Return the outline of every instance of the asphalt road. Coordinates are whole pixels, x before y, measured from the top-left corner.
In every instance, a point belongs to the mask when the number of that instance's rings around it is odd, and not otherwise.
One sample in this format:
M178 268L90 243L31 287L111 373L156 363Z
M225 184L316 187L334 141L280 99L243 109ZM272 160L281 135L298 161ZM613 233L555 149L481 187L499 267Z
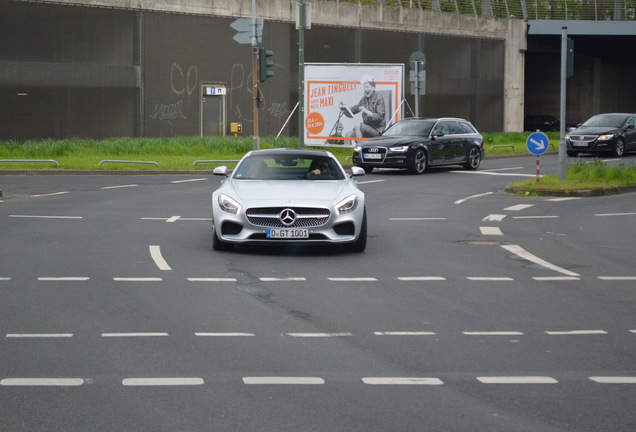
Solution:
M501 192L507 184L535 174L535 157L485 160L478 172L441 168L418 177L382 169L359 179L368 201L369 239L366 253L352 254L328 248L244 248L228 252L211 251L210 194L221 179L210 175L57 176L0 176L0 341L0 431L629 431L636 430L636 267L633 260L636 234L636 194L574 199L514 196ZM557 156L542 156L542 173L557 172Z

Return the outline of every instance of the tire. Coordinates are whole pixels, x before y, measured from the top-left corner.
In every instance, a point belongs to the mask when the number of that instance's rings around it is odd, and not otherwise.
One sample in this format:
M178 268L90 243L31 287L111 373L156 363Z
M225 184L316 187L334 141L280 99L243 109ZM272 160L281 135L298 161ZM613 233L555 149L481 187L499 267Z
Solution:
M567 150L566 152L569 157L574 157L578 156L578 152L570 150Z
M233 246L230 244L219 239L213 225L212 230L212 244L213 250L218 251L225 251L230 250Z
M423 174L427 167L427 158L426 153L421 149L417 149L414 154L410 165L408 168L408 172L411 174Z
M366 248L367 240L367 222L366 207L363 214L363 218L360 233L356 241L350 244L346 244L344 247L346 252L354 252L359 253L363 252Z
M462 166L467 170L477 170L480 165L481 161L481 150L477 147L472 147L469 151L467 161Z
M625 151L625 144L623 140L619 139L617 142L615 147L613 151L613 155L616 157L622 157Z

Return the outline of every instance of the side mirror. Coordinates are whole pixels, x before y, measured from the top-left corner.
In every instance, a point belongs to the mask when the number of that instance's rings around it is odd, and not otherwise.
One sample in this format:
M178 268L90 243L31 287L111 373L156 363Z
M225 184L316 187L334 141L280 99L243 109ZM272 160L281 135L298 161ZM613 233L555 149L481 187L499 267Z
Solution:
M214 169L213 172L214 175L223 176L227 177L228 175L227 170L227 166L219 166Z
M351 169L351 177L357 176L361 176L365 174L365 172L363 168L356 166L352 166Z

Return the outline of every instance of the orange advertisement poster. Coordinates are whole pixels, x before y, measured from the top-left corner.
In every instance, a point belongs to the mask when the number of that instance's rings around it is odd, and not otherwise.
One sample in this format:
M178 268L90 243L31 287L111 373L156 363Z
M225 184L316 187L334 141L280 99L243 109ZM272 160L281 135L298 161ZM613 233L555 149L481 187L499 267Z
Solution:
M306 145L323 146L339 146L354 147L356 142L381 134L385 128L402 117L402 113L404 65L398 64L339 64L305 63L305 94L304 141Z

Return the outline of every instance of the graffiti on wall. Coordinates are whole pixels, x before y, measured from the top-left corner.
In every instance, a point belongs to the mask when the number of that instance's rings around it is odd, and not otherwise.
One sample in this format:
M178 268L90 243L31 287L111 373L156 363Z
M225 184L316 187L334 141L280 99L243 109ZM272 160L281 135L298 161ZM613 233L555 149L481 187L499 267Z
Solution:
M170 90L171 98L177 99L176 101L156 104L154 109L148 117L155 120L169 122L176 119L187 119L184 109L185 101L190 102L192 95L196 93L198 86L198 67L195 65L190 66L185 74L179 63L172 63L170 73Z

